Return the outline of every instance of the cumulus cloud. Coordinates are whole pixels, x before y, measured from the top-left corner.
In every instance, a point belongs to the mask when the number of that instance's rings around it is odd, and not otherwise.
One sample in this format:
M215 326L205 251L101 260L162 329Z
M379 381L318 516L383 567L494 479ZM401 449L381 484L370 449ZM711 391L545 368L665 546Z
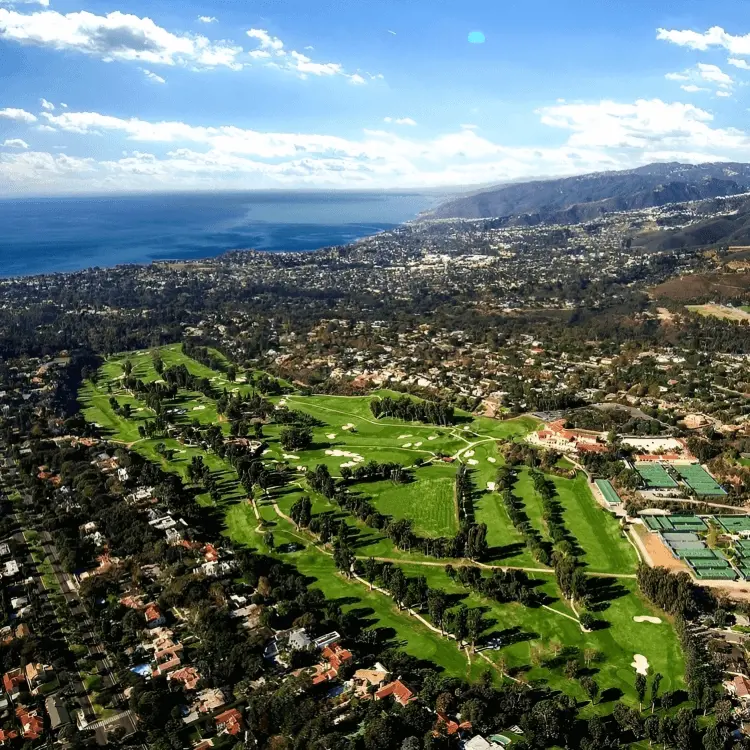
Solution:
M145 68L141 68L141 70L149 81L159 84L165 84L166 80L162 77L155 73Z
M604 148L652 150L657 143L661 149L694 151L701 149L746 149L750 147L750 139L746 133L734 128L715 128L710 125L714 118L710 112L690 104L680 103L668 103L658 99L648 100L638 100L630 105L607 100L592 104L564 104L540 109L541 121L546 125L571 131L568 145L583 147L587 146Z
M198 17L198 22L206 24L209 24L218 22L217 18L213 16L207 16L203 15Z
M7 139L2 143L2 147L9 148L28 149L30 145L23 140L19 138L14 138L12 139Z
M59 50L84 53L109 61L138 61L151 64L180 65L195 68L214 68L223 67L235 70L241 69L242 65L237 59L243 49L225 42L213 42L201 35L175 34L159 26L149 18L115 11L103 16L86 11L63 14L51 10L24 14L0 7L0 39Z
M288 50L281 39L271 34L266 29L252 28L246 32L247 36L257 41L258 47L247 54L252 58L265 61L265 64L295 73L299 78L304 79L311 75L319 77L342 76L355 85L362 85L366 83L366 79L359 73L348 73L340 63L314 61L308 56L295 50ZM368 73L371 80L376 78ZM305 50L313 48L305 46Z
M416 129L366 130L358 137L348 138L317 133L267 132L226 125L210 125L116 117L96 112L42 112L43 127L62 133L80 134L79 149L89 137L98 136L97 154L103 141L120 157L60 161L60 155L26 151L7 151L0 155L0 192L44 191L49 192L233 188L291 186L416 187L501 181L532 176L551 176L630 167L655 161L750 161L750 135L742 130L716 127L712 113L695 105L654 99L623 103L607 100L592 102L562 102L537 110L540 121L552 129L554 146L510 146L465 127L426 138L415 137Z
M703 32L697 32L690 30L670 30L662 28L657 29L657 39L667 41L674 44L696 50L705 51L714 47L721 47L736 55L750 55L750 35L736 36L728 33L722 27L714 26Z
M51 102L45 99L46 98L41 98L40 100L40 104L42 108L46 110L51 111L55 109L55 105Z
M689 92L707 91L707 86L715 87L721 91L729 91L734 86L734 79L715 64L699 63L694 67L681 72L667 73L665 79L680 82L690 82L681 86L682 90Z
M727 62L731 65L738 68L745 70L750 70L750 64L746 61L742 59L738 58L729 58Z
M13 120L29 124L37 121L37 117L34 115L22 109L14 108L7 108L3 109L0 109L0 118Z
M400 125L411 126L415 126L417 125L416 121L409 117L397 118L389 117L385 117L383 122L390 123Z
M0 0L0 5L11 5L28 4L39 5L45 7L49 7L49 0Z

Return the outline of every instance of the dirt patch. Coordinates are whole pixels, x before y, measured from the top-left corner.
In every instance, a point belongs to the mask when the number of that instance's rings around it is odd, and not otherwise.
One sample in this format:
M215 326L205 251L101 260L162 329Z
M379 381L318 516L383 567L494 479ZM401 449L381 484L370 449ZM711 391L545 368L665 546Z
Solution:
M650 293L655 299L668 298L684 304L692 301L699 302L710 300L721 302L736 299L740 293L746 293L750 291L750 273L709 273L707 274L692 274L671 279L653 288Z
M633 526L654 567L664 567L673 571L688 571L687 565L683 562L675 558L658 535L649 532L643 528Z

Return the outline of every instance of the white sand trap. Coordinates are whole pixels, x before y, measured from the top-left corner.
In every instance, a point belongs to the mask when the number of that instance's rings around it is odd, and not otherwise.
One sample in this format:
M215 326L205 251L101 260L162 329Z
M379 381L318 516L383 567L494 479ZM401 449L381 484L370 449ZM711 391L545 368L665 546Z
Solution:
M488 457L487 460L489 462L494 464L495 462L496 464L496 458L492 457Z
M468 459L468 464L474 466L478 464L479 462L475 459Z
M464 454L468 457L471 457L475 455L475 451L473 450L469 450Z
M162 379L158 379L154 381L157 384L165 384L166 381Z
M403 434L398 437L399 440L406 439L413 436L410 434Z
M288 402L284 399L281 399L278 403L279 406L285 406L287 403Z
M360 463L364 461L364 459L361 455L347 451L337 450L339 449L333 450L329 449L325 451L326 456L327 455L335 457L342 457L351 459L355 463Z
M661 624L662 622L661 618L650 616L634 616L633 619L636 622L640 623L644 622L656 624Z
M357 465L355 461L349 461L344 463L340 464L340 468L352 468Z
M405 443L401 446L404 448L410 448L412 445L412 443Z
M206 406L204 405L201 405L193 407L193 411L200 411L205 410Z
M464 425L462 429L465 431L468 431L469 430L469 426L468 425Z
M413 444L414 447L417 448L421 446L422 444L422 442L421 441Z
M299 472L303 472L303 473L307 471L307 467L302 465L298 465L296 468L296 471Z
M342 426L343 431L344 430L351 430L355 428L355 426L353 423L349 423Z
M635 654L633 663L631 665L636 671L638 673L643 675L647 675L649 667L649 663L646 657L639 654Z
M330 440L332 440L336 438L336 433L330 433L325 436Z
M488 482L487 485L487 489L491 491L495 491L496 489L496 483L494 482Z
M431 435L433 436L429 436L428 439L430 441L436 440L438 437L439 436Z
M300 457L296 455L283 453L285 454L282 454L284 459L291 460L300 460Z
M262 455L266 455L272 452L271 449L268 449L264 450Z

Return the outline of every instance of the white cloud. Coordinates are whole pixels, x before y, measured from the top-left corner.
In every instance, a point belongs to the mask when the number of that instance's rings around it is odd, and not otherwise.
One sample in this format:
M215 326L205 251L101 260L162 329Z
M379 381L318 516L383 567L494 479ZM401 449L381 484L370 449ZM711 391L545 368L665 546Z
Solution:
M738 68L745 70L750 70L750 64L746 61L742 59L736 58L729 58L727 62L731 65Z
M460 127L465 130L477 130L478 126L474 124L461 124Z
M55 105L51 102L43 98L40 99L40 104L43 109L51 111L55 109Z
M174 34L159 26L149 18L115 11L103 16L84 11L62 14L55 11L43 11L27 14L0 8L0 39L65 51L85 53L109 61L138 61L152 64L181 65L193 68L209 68L224 67L234 70L243 68L237 59L243 49L224 42L213 42L201 35Z
M735 36L726 32L722 27L715 26L702 33L689 30L669 30L662 28L657 29L657 39L667 41L677 45L703 51L713 47L721 47L736 55L750 55L750 34L742 36Z
M320 77L341 76L348 79L351 84L362 85L366 83L366 79L358 73L351 74L346 72L340 63L326 62L321 63L313 61L309 56L294 50L287 50L282 40L272 35L265 29L252 28L246 32L248 37L257 40L259 45L257 49L251 50L248 54L252 59L266 60L267 65L293 72L301 79L307 79L310 75ZM368 74L371 80L378 77ZM313 49L308 46L303 49Z
M47 8L49 5L49 0L0 0L0 5L8 5L31 4L39 5Z
M728 87L734 84L733 79L716 65L712 64L698 63L697 66L698 72L701 78L708 82L714 83L722 87Z
M12 139L7 139L2 143L2 147L9 148L28 149L29 145L24 140L17 138Z
M97 135L97 154L105 143L114 157L60 161L60 155L30 152L0 154L0 192L59 192L274 187L350 187L429 186L491 182L535 176L550 176L631 167L656 161L750 161L750 135L740 129L715 127L713 113L694 105L655 99L625 103L610 101L557 103L537 111L542 123L552 128L552 146L510 146L465 127L433 137L417 138L418 129L366 130L358 137L348 138L319 133L265 132L228 125L199 125L177 121L154 121L116 117L96 112L42 112L43 127L81 135L76 149L84 147L87 139Z
M730 97L732 96L732 92L727 90L720 90L716 92L716 96L719 97Z
M141 68L142 73L143 72L147 79L154 83L161 84L165 84L166 80L162 77L155 73L145 68Z
M246 32L248 37L256 39L260 42L261 49L268 50L272 50L276 52L282 52L284 45L282 41L276 37L271 36L266 30L253 28Z
M734 79L715 64L698 63L695 67L681 72L667 73L665 78L669 80L689 83L683 83L680 88L688 93L703 92L711 90L705 86L716 87L720 91L729 91L734 84Z
M7 108L3 109L0 109L0 118L15 120L20 122L29 123L37 122L37 117L34 115L22 109L14 108Z
M658 99L654 99L625 104L604 100L595 104L567 104L539 109L542 123L571 131L568 146L651 150L658 144L662 149L695 151L699 149L745 149L750 147L750 137L744 132L734 128L711 128L712 114L691 104L665 102Z
M390 123L399 125L410 126L415 126L417 125L416 121L409 117L397 118L385 117L383 122Z
M68 104L63 102L61 102L60 105L60 107L66 109L68 108Z
M213 16L200 16L196 19L201 23L208 24L219 22L217 18Z

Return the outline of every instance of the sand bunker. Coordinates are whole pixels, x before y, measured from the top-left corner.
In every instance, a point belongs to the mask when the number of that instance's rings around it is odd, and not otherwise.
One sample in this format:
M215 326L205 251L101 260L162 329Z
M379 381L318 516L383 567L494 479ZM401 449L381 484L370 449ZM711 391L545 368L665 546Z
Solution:
M355 428L355 426L353 423L349 423L342 426L343 431L344 430L351 430Z
M286 400L282 398L278 403L279 406L284 406L288 403L287 402Z
M342 457L351 459L355 464L360 463L364 461L364 459L361 455L347 451L337 450L339 449L333 450L330 449L325 451L325 454L330 456L337 457Z
M633 619L634 621L639 623L644 622L656 624L661 624L662 622L661 618L650 616L634 616Z
M433 436L429 436L428 439L430 441L436 440L438 436L432 435Z
M336 438L336 433L330 433L325 436L330 440L332 440Z
M408 438L413 436L410 434L403 434L397 437L400 440Z
M200 411L205 410L206 406L204 405L201 405L193 407L193 411Z
M633 663L630 664L636 671L638 673L643 675L647 675L649 666L649 662L645 656L639 654L635 654Z
M410 448L412 445L412 443L405 443L401 446L404 448Z
M416 442L418 443L414 443L414 447L417 448L421 446L422 444L422 442Z
M474 466L478 464L479 462L475 459L468 459L468 464Z
M356 466L358 464L354 461L349 461L344 463L340 464L340 468L352 468Z
M475 455L475 451L473 450L469 450L464 454L468 457L471 457Z
M264 450L262 455L266 455L272 452L271 449L268 449Z
M496 464L496 458L492 457L488 457L487 460L489 462L494 464L495 462Z
M300 457L296 455L283 453L285 454L282 454L284 459L296 460L300 460Z
M487 489L491 491L495 491L496 489L496 484L497 483L489 481L491 482L487 482Z

